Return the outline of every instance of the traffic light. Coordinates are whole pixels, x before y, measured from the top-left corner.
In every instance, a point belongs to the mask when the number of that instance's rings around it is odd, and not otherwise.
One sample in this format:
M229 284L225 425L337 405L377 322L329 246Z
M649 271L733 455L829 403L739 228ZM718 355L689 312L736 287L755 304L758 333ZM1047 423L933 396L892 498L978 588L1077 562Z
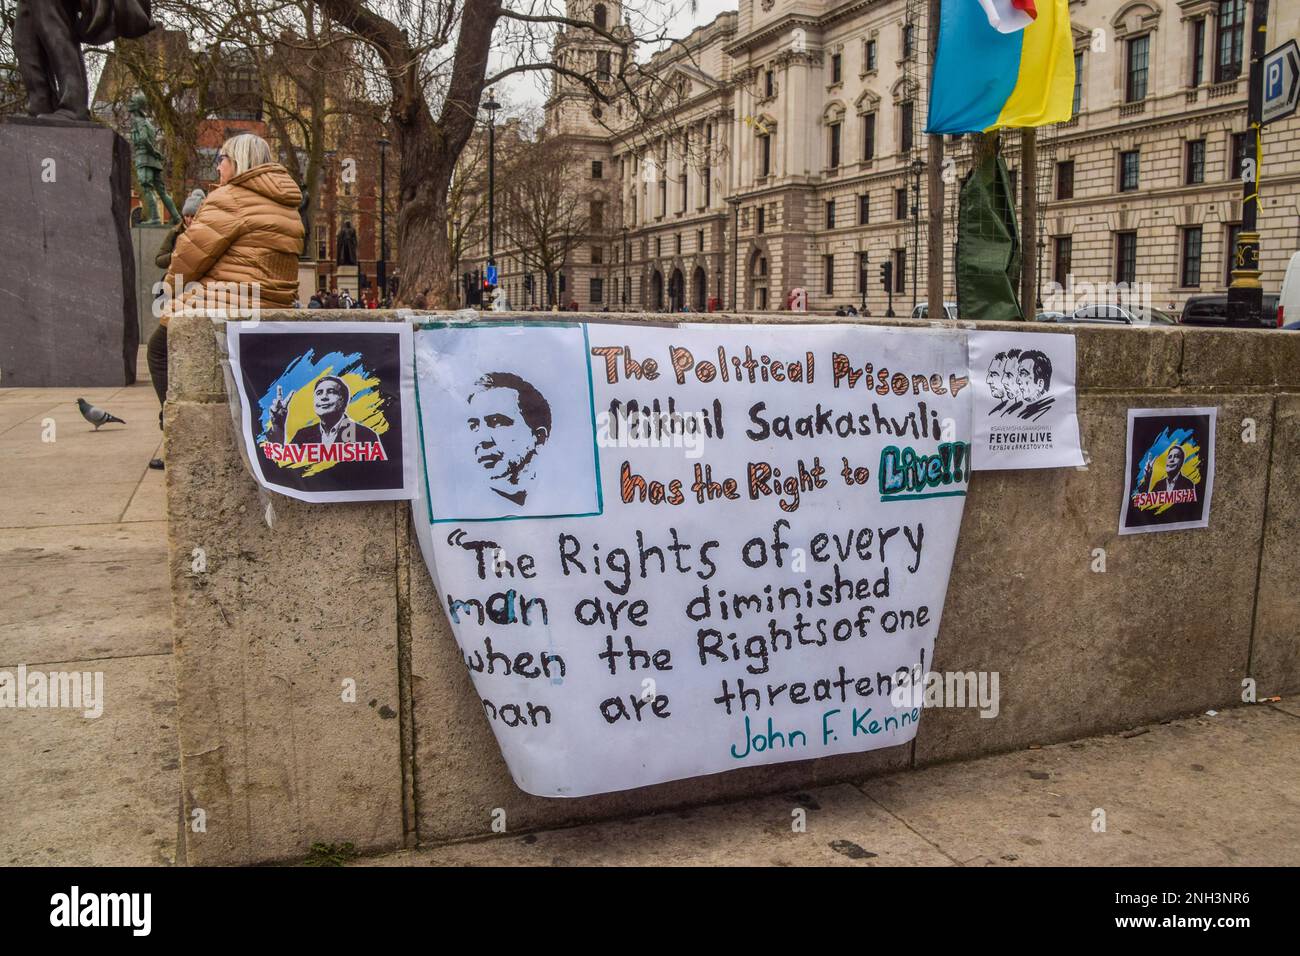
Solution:
M880 278L882 287L888 290L892 290L892 281L893 265L892 261L886 260L880 264Z

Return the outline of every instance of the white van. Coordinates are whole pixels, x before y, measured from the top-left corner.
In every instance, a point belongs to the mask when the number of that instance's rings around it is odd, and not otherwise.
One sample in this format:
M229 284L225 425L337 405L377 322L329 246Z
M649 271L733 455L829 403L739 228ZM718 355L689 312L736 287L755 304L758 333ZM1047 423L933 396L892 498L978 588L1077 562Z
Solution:
M1277 318L1277 323L1279 328L1300 322L1300 251L1291 256L1285 272L1279 295Z

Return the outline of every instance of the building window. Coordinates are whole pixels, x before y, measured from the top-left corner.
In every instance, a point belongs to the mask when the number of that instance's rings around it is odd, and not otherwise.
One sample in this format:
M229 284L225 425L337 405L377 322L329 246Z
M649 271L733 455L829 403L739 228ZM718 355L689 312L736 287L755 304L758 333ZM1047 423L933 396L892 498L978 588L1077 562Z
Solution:
M589 280L589 303L598 304L603 301L603 278L599 277L591 277Z
M1068 279L1072 266L1072 236L1054 238L1053 263L1053 280L1059 285L1064 286L1068 285Z
M829 168L834 169L839 167L840 163L841 124L837 122L829 125Z
M679 213L685 213L688 203L688 176L684 174L680 177Z
M1206 142L1203 138L1199 140L1188 141L1186 145L1186 158L1185 181L1187 185L1195 185L1204 183L1205 169Z
M1140 170L1140 152L1136 150L1120 152L1120 160L1119 191L1132 191L1138 189Z
M1078 116L1081 110L1081 100L1083 81L1082 77L1083 71L1083 51L1076 51L1074 55L1075 75L1073 94L1071 116Z
M1117 283L1133 284L1136 280L1137 242L1137 232L1121 232L1116 234L1115 278Z
M831 56L831 82L833 86L842 83L842 54L836 53Z
M913 56L914 50L914 26L910 23L904 24L902 35L902 55L903 59L909 59Z
M1129 40L1127 46L1125 101L1131 103L1146 99L1148 86L1150 35L1146 34Z
M873 71L877 69L877 41L874 39L868 39L865 44L865 52L864 57L865 71Z
M1206 19L1202 17L1194 20L1191 25L1191 71L1188 84L1193 87L1200 85L1204 77L1206 26Z
M1074 160L1058 162L1056 168L1056 190L1055 199L1060 200L1068 200L1074 198Z
M597 52L597 77L598 81L608 81L612 79L611 60L611 54L608 52Z
M1228 226L1227 241L1224 258L1225 262L1225 285L1231 285L1233 277L1232 275L1238 238L1242 230L1241 224L1233 224Z
M829 295L834 295L834 259L833 255L828 254L823 256L824 284L824 294Z
M913 147L913 103L905 100L900 106L899 112L900 120L900 149L904 152L910 152Z
M698 251L704 251L705 247L705 234L704 230L697 230L696 237L697 242L696 249Z
M603 179L603 162L599 160L593 160L591 163L591 179Z
M328 242L328 231L326 226L317 224L315 228L316 237L317 259L324 261L329 261Z
M604 221L604 202L599 200L591 200L589 207L589 229L594 232L602 230Z
M876 138L876 112L871 112L863 115L862 119L863 127L862 161L869 161L874 159Z
M674 236L675 242L675 254L680 256L682 252L682 235L679 233Z
M594 265L598 265L603 263L603 247L599 246L592 246L590 249L590 262Z
M1236 79L1241 74L1245 28L1246 0L1220 0L1218 16L1218 38L1215 61L1215 83Z
M759 137L760 143L760 150L759 175L763 177L769 176L771 172L771 135L764 135Z
M825 221L827 229L835 229L835 210L836 204L833 199L825 201Z
M658 182L658 217L662 218L666 214L667 202L667 183L665 179Z
M867 293L868 277L868 269L869 261L867 252L858 252L858 293L865 298Z
M607 11L605 5L597 3L594 8L593 22L598 29L602 30L606 29L607 23Z
M895 218L899 220L907 219L907 189L904 187L895 189Z
M1182 229L1182 252L1181 287L1199 287L1201 280L1202 239L1202 227L1197 226Z
M907 254L906 249L895 249L893 252L894 264L893 272L894 280L894 293L903 293L906 289L906 274Z
M711 205L711 171L710 167L706 166L701 170L701 178L703 190L703 206L706 208Z
M756 234L763 234L765 231L765 206L758 206L756 212Z
M766 257L760 257L758 267L758 274L760 277L764 277L768 275L768 265Z
M764 94L765 98L771 98L774 94L774 71L770 69L764 73Z
M662 258L662 242L661 237L655 237L654 241L655 255L656 258Z
M1230 146L1230 179L1239 181L1242 176L1244 162L1247 156L1248 144L1248 133L1235 133L1231 135Z
M859 195L858 208L858 221L859 225L863 225L868 224L870 212L870 198L868 194Z

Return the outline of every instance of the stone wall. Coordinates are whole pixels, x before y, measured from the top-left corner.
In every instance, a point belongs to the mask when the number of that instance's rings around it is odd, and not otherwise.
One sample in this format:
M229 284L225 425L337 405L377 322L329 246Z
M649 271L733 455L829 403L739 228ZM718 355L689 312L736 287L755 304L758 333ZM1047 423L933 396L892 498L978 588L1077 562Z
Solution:
M265 500L239 461L215 346L221 324L180 317L170 325L171 371L166 440L170 550L188 861L202 865L302 858L314 842L352 843L364 851L490 834L494 810L504 809L509 832L787 790L1076 737L1240 703L1243 678L1255 679L1258 697L1300 689L1300 569L1290 550L1300 528L1300 504L1291 491L1300 455L1300 336L1280 332L1169 328L1045 327L1044 332L1078 337L1080 431L1090 464L1082 469L977 473L972 479L936 651L936 669L1000 671L1001 714L989 721L966 709L928 712L913 744L867 754L752 768L610 795L562 801L530 797L514 787L460 658L412 532L407 504L310 505L276 496L274 530L261 519ZM1214 500L1208 530L1118 537L1128 407L1216 404L1219 410ZM393 319L393 312L270 313L267 319ZM716 316L715 321L792 321L791 316ZM356 680L357 702L342 700L346 679ZM1098 549L1105 549L1105 573L1093 571ZM610 315L564 317L608 322Z

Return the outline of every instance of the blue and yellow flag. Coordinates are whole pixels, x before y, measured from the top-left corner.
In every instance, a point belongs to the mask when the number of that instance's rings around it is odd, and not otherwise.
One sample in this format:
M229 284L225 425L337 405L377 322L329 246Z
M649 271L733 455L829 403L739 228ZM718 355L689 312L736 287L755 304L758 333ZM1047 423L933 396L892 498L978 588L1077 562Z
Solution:
M930 93L930 108L926 133L954 133L981 132L1002 127L1034 127L1070 119L1075 78L1072 34L1069 21L1068 0L1040 0L1035 5L1036 16L1024 28L1002 33L992 22L981 0L941 0L938 46Z

